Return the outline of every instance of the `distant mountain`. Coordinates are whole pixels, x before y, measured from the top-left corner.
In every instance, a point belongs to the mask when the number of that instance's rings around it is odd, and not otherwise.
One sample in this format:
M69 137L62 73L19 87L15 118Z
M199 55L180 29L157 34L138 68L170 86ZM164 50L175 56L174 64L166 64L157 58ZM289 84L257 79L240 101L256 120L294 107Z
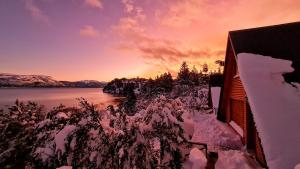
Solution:
M64 84L58 81L54 80L51 76L39 75L18 75L14 74L0 73L0 86L3 87L63 87L64 85Z
M71 82L69 81L58 81L51 77L52 76L38 75L20 75L4 73L0 73L0 87L71 87L86 88L99 87L103 87L107 84L106 83L93 80L87 80Z
M62 83L66 86L69 87L87 88L96 88L98 87L103 88L106 84L105 82L101 82L94 80L84 80L80 81L76 81L74 82L66 81L59 81Z

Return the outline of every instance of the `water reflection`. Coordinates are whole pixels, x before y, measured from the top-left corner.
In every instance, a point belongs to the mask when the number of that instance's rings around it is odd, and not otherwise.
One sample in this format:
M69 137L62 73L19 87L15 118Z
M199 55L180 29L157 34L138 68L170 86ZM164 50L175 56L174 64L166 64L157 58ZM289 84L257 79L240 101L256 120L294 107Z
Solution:
M50 109L61 104L68 106L78 106L78 100L75 98L84 98L88 101L94 103L100 109L105 109L108 105L113 104L111 105L116 105L121 102L124 98L117 97L104 93L103 93L102 89L98 88L11 88L7 89L0 89L0 108L4 108L15 103L16 98L20 101L33 101L45 105L46 109Z

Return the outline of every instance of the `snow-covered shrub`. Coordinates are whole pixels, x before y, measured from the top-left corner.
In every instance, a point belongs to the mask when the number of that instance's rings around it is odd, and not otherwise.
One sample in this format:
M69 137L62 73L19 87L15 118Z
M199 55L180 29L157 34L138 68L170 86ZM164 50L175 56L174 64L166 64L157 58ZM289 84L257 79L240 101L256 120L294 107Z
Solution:
M191 114L202 112L205 110L209 109L208 104L208 85L201 85L193 87L186 86L182 85L177 85L173 88L175 89L169 94L169 97L175 99L179 99L183 104L184 109L188 110Z
M169 99L164 96L160 96L152 100L148 101L144 107L139 107L137 112L134 116L129 116L120 109L114 109L110 107L106 112L99 112L94 105L89 103L83 99L80 100L80 107L66 107L62 105L54 108L47 113L43 112L41 107L36 104L31 102L27 104L19 103L12 107L9 112L1 112L0 119L1 143L0 166L5 166L2 168L55 168L63 166L72 166L76 168L122 168L126 169L135 168L181 168L181 165L189 151L190 146L187 142L193 134L193 122L188 120L189 117L180 99Z
M29 155L32 148L32 144L35 140L34 130L35 128L35 124L42 120L44 114L42 113L43 107L40 106L33 102L29 102L25 104L17 100L13 106L9 107L9 110L0 112L0 164L1 168L22 168L25 164L25 162L31 160Z
M102 115L94 106L83 99L80 102L80 108L68 108L61 106L55 108L47 114L46 119L37 124L36 131L37 139L31 155L33 157L32 161L32 165L37 168L55 168L64 165L70 165L80 167L99 167L101 160L96 161L97 155L95 152L101 152L105 153L104 149L110 147L105 145L109 145L109 139L100 122Z
M182 108L181 102L178 100L167 99L165 96L161 95L162 96L156 98L146 109L141 111L140 113L142 117L142 123L138 124L140 129L149 140L153 140L157 139L159 140L160 160L160 165L166 166L170 166L174 165L174 161L182 162L184 155L186 155L189 145L187 141L192 133L186 133L184 129L184 120L181 116L184 114L184 110Z

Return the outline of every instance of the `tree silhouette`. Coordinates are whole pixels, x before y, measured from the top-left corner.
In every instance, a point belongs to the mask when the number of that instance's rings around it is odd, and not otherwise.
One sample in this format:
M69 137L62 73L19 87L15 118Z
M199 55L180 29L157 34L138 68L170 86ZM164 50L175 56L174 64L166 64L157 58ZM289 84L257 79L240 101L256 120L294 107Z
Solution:
M177 79L180 84L190 84L190 71L186 62L184 61L182 64L178 73Z
M190 79L193 83L195 85L199 85L199 81L200 75L198 72L198 71L194 65L193 68L191 72L190 73Z

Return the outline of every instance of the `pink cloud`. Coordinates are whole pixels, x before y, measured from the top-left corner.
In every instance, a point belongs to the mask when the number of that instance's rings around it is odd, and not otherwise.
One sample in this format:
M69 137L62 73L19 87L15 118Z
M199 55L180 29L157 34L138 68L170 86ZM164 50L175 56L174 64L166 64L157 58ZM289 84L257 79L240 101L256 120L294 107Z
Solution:
M122 0L122 4L123 3L125 7L125 11L128 13L129 13L133 12L134 8L133 1L131 0Z
M91 38L95 38L99 36L99 32L92 26L91 25L87 25L85 26L81 29L79 33L80 33L80 36L85 37Z
M146 15L144 13L144 9L141 7L136 5L133 0L122 0L122 2L124 6L124 10L126 14L131 16L132 17L140 20L144 20L146 19Z
M25 0L25 9L30 12L31 16L36 20L41 22L49 24L49 20L48 18L39 7L36 4L35 5L33 0Z

